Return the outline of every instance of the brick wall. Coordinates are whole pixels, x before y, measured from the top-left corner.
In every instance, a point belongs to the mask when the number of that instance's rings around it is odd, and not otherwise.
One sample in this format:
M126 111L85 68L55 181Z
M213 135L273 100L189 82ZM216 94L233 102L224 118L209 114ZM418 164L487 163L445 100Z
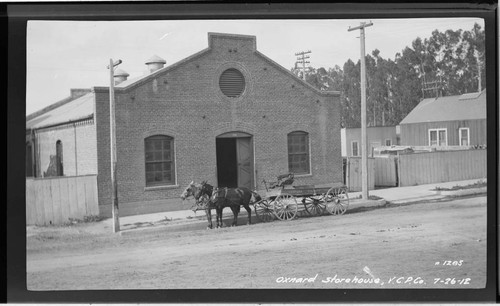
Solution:
M37 171L40 175L48 171L51 159L51 156L56 156L56 143L59 139L62 143L63 157L63 174L66 176L97 174L97 152L95 126L91 121L80 123L70 124L47 129L41 129L36 131L36 137L37 167Z
M342 182L342 167L339 117L340 105L338 95L319 93L259 53L254 51L255 40L246 38L214 36L209 49L183 63L151 76L148 80L124 89L115 89L117 142L118 189L121 215L159 211L185 209L178 196L191 180L199 181L206 180L216 186L216 136L230 131L240 131L253 135L255 166L255 182L262 188L261 179L273 180L277 175L288 172L287 134L300 129L309 133L311 158L311 175L296 176L296 185ZM157 134L168 135L175 138L176 185L159 188L146 188L145 179L144 138ZM103 215L109 215L110 209L109 112L109 91L104 88L94 88L96 99L96 116L99 174L98 178L100 210ZM246 82L245 93L239 98L228 98L223 95L218 86L219 75L227 68L235 68L243 72Z

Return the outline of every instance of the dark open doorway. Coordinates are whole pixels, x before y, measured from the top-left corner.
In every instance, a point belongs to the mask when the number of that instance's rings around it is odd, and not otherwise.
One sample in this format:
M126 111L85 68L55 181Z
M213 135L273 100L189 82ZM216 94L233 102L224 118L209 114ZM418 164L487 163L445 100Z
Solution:
M237 158L236 142L236 138L216 138L217 170L218 187L228 187L233 188L238 187Z
M218 187L242 187L253 188L253 145L251 135L240 132L230 132L218 136L216 139L217 171Z

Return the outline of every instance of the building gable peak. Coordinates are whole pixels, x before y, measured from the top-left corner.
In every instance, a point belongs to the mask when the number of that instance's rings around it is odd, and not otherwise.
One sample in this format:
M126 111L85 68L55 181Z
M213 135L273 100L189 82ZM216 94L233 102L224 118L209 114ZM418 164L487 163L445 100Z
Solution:
M238 48L248 50L254 53L257 49L256 44L256 36L252 35L232 34L224 33L220 33L208 32L208 43L210 49L227 48L233 52L238 52Z

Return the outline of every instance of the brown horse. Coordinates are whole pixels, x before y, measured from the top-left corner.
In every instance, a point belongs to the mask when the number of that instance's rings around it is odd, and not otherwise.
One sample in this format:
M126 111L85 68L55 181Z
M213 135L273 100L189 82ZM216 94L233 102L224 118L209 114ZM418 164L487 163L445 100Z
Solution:
M238 215L240 211L240 207L243 206L247 210L248 214L248 224L251 224L251 210L249 205L261 200L261 197L256 193L245 187L239 187L237 188L217 188L213 191L212 196L210 200L211 204L215 207L217 215L216 217L217 227L222 227L223 224L222 219L222 212L225 207L230 207L233 213L233 219L232 226L237 226L237 221ZM252 198L254 200L251 202Z
M195 205L192 207L194 212L199 209L204 209L207 218L208 224L208 228L212 229L213 227L211 214L211 210L216 207L211 203L210 199L212 195L213 190L213 186L212 186L204 181L200 184L199 184L192 181L186 188L183 192L180 197L183 201L191 196L195 198Z

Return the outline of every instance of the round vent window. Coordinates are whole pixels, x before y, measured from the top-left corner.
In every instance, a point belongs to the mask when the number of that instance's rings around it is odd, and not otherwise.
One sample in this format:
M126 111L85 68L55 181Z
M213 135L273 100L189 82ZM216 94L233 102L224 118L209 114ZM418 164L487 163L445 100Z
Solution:
M238 69L231 68L224 71L221 75L219 81L219 86L222 92L225 96L234 98L241 96L245 89L245 80L243 75Z

